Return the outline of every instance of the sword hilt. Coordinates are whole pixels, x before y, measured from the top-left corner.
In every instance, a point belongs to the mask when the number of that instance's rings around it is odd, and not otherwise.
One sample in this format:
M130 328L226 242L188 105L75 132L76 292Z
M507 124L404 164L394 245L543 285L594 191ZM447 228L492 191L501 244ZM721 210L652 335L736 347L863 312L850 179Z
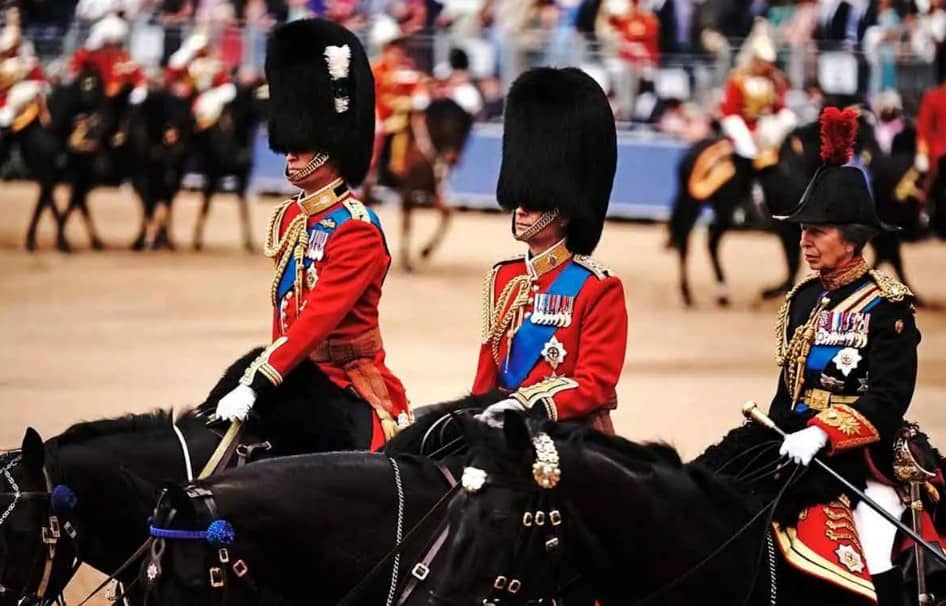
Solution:
M748 419L765 427L773 430L784 436L784 432L760 409L755 401L749 400L742 407L742 414Z

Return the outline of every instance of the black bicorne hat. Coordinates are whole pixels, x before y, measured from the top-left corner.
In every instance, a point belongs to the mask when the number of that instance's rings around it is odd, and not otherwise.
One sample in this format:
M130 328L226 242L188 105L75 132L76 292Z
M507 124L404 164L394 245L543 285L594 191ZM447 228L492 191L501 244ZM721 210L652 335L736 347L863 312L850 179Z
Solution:
M367 56L359 40L352 32L333 22L321 19L303 19L277 27L268 40L265 67L270 99L269 146L278 153L301 152L327 152L338 164L343 178L353 186L361 183L368 171L373 149L375 121L374 79Z
M852 158L858 127L858 111L850 107L842 111L835 107L826 107L821 116L821 157L823 162L809 183L797 207L788 215L774 217L779 220L795 223L844 225L857 224L872 227L880 230L895 231L900 229L880 221L865 174L859 167L846 165Z
M614 179L617 155L615 118L604 91L589 75L575 68L556 69L544 67L525 72L513 84L507 98L504 125L502 165L497 185L497 200L504 209L512 210L519 206L532 210L557 210L570 219L566 243L570 251L580 254L591 254L600 239Z

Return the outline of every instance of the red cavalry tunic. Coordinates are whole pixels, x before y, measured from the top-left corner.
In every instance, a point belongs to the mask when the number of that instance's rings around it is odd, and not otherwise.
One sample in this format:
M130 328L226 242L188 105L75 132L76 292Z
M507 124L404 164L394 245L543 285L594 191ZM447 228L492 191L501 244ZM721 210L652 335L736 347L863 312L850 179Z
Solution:
M610 429L608 410L617 406L616 387L624 362L627 338L627 316L622 282L589 257L570 253L562 241L547 251L530 259L519 257L496 264L487 275L484 296L484 324L473 394L483 394L501 387L500 376L508 355L511 338L536 310L539 295L544 295L567 266L575 262L588 270L591 274L572 301L559 302L571 320L556 328L543 353L522 382L509 394L528 408L541 403L552 420L573 420L588 418L595 424L599 412L605 429Z
M769 74L763 75L757 75L742 69L734 70L727 80L720 108L723 117L737 115L742 117L750 131L754 130L759 119L766 115L774 115L785 107L784 97L788 87L785 77L777 70L773 68Z
M147 81L145 74L137 64L133 61L125 50L117 47L105 47L100 49L90 50L83 48L77 51L71 61L71 68L74 74L80 72L84 69L93 69L100 77L105 87L106 96L113 97L122 92L127 86L136 87L145 85Z
M917 121L917 153L926 155L929 160L930 173L937 174L939 160L946 154L946 83L926 92L922 100Z
M288 200L277 209L271 221L267 238L266 254L275 257L277 269L273 289L274 310L273 325L273 342L248 369L242 381L258 391L273 388L304 359L309 358L337 385L343 389L351 387L376 410L371 448L379 447L394 431L394 419L410 411L403 384L387 367L379 328L378 309L383 283L391 261L377 217L360 202L352 198L347 186L340 179L302 200ZM293 271L292 262L298 270L292 277L293 287L280 296L278 286L285 271ZM317 225L332 230L325 239L318 240L313 229ZM314 261L303 270L302 259L307 256Z

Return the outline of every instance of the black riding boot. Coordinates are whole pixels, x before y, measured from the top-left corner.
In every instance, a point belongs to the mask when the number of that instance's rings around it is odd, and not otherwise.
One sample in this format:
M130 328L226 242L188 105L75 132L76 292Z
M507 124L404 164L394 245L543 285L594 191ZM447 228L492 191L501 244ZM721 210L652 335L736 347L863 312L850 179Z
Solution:
M907 606L908 603L902 574L899 569L895 568L887 572L872 576L872 581L874 585L877 597L877 606Z

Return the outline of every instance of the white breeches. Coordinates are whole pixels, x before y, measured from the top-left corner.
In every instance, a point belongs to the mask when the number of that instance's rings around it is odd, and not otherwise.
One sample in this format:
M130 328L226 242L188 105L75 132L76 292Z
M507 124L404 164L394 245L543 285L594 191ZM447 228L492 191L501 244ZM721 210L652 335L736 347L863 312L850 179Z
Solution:
M863 501L854 508L853 515L870 574L875 576L893 568L891 554L897 530L894 526ZM895 490L891 487L868 479L865 493L887 511L899 519L905 508Z

